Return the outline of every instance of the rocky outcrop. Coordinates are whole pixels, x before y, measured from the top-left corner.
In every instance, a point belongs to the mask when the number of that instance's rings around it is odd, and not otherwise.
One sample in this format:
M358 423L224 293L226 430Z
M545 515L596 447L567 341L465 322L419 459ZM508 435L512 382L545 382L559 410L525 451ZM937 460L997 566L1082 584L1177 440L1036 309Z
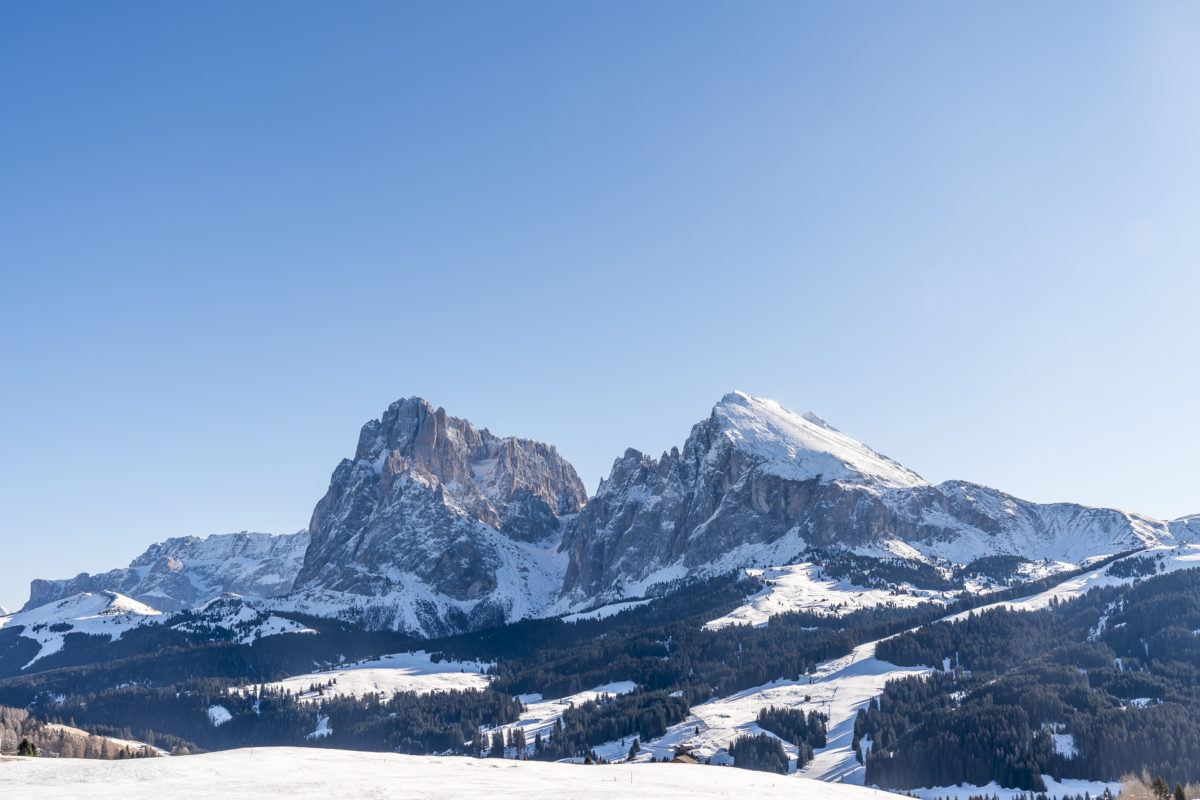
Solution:
M175 611L195 607L223 593L234 593L253 598L275 597L290 592L308 544L308 531L287 535L245 532L197 537L172 538L153 545L127 567L95 575L82 573L70 579L32 581L29 600L22 609L26 610L81 593L118 592L160 611Z
M552 446L516 437L500 438L415 397L393 403L380 418L363 426L354 458L343 460L333 473L329 490L315 508L310 525L312 540L296 582L299 596L316 608L321 602L349 603L366 610L360 615L371 622L425 632L451 630L523 616L553 600L561 579L562 561L555 556L563 519L577 513L586 503L586 493L574 469Z

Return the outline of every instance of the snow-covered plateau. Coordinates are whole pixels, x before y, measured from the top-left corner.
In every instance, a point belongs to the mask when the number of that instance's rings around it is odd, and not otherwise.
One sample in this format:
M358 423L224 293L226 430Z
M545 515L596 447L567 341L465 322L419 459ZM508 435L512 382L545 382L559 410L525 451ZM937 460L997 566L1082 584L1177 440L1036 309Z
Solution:
M701 800L748 797L799 800L864 800L900 797L887 792L725 767L675 764L646 764L590 766L512 760L414 756L312 748L252 748L185 757L118 761L7 758L0 760L0 796L36 800L41 798L86 797L90 800L246 800L268 797L313 798L361 797L433 800L502 800L557 800L584 797L594 800L641 797L668 800Z

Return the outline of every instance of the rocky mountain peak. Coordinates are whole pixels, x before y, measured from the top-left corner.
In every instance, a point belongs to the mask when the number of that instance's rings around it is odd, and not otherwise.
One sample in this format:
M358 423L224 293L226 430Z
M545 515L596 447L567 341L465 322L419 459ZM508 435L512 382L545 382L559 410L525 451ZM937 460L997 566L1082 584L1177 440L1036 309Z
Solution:
M343 460L332 476L329 490L314 509L310 525L312 542L295 585L309 598L338 593L373 598L370 603L400 608L379 623L430 631L440 629L453 614L460 628L469 619L499 621L549 597L544 585L558 581L561 567L550 551L560 542L562 519L577 513L587 501L586 492L573 467L551 446L529 439L497 436L416 396L391 403L381 417L362 426L354 458ZM419 603L420 611L398 607Z
M528 513L530 503L543 503L547 512L555 516L576 513L587 500L586 490L572 467L551 445L515 437L499 438L486 429L478 430L470 421L448 415L443 408L434 408L428 401L416 396L393 402L380 418L362 426L353 464L370 464L379 476L381 491L388 496L399 476L405 475L441 492L446 501L493 528L502 528L511 516ZM524 520L517 523L527 535L535 533ZM313 526L321 521L314 516Z

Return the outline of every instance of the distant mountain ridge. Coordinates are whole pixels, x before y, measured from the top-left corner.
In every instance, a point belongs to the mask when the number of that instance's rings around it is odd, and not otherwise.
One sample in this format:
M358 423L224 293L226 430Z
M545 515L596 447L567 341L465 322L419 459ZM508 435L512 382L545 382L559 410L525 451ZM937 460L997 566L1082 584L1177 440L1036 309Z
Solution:
M21 609L27 610L80 593L117 592L161 611L175 611L198 606L222 593L233 593L254 598L269 598L289 593L308 546L308 531L285 535L244 532L171 538L152 545L125 568L94 575L83 573L69 579L31 581L30 600Z
M246 533L170 540L152 547L126 569L56 581L34 581L27 609L79 592L116 591L162 611L195 607L224 592L269 600L280 609L351 619L366 625L434 635L538 616L563 614L606 603L670 591L683 583L740 569L797 563L806 551L833 548L868 558L908 561L944 571L986 556L1005 554L1069 564L1153 544L1200 540L1200 515L1167 522L1139 515L1066 503L1036 504L966 481L949 481L935 486L812 414L796 414L773 401L734 391L721 399L682 444L656 459L630 449L619 459L590 501L573 467L551 445L515 437L498 437L415 396L397 401L361 429L354 456L339 463L306 531L288 537Z

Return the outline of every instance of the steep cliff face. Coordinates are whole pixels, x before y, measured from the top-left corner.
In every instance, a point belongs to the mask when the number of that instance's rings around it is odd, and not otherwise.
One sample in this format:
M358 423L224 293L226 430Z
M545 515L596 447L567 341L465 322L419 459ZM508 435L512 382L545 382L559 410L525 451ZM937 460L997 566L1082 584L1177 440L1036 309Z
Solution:
M32 581L29 600L23 608L27 610L80 593L118 592L160 611L175 611L198 606L223 593L233 593L252 598L269 598L285 594L291 590L309 540L307 531L286 535L244 532L197 537L181 537L154 544L127 567L95 575L84 573L70 579Z
M710 417L694 426L684 446L655 459L629 449L584 510L567 526L562 547L570 558L562 589L565 602L576 604L636 596L676 582L738 568L793 563L807 547L841 547L867 554L965 563L981 556L1002 553L1074 562L1171 538L1165 523L1110 509L1094 509L1070 504L1038 505L962 481L933 486L916 474L849 437L814 415L798 415L772 401L733 392L715 406Z
M365 621L423 632L438 632L517 618L534 613L552 600L561 581L563 562L554 552L560 540L562 520L580 511L587 495L573 468L553 447L527 439L499 438L416 397L392 403L382 417L363 426L354 458L342 461L334 472L328 492L316 506L309 526L313 538L296 581L299 601L315 608L328 603L351 603Z

